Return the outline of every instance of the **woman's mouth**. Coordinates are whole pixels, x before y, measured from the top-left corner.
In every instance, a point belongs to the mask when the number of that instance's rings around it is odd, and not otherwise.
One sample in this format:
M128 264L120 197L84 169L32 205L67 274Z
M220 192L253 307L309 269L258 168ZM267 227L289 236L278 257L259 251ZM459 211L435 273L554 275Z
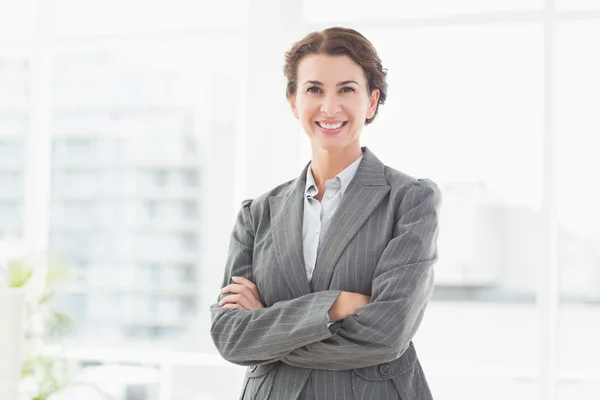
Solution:
M340 132L343 128L348 122L349 121L345 121L334 123L330 123L318 122L318 121L314 123L319 127L321 131L328 134L332 134Z

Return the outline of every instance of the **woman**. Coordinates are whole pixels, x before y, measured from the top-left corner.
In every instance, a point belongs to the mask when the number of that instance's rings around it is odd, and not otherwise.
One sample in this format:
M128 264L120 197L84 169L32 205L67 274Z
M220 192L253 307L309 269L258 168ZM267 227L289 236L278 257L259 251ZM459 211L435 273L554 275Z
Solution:
M433 288L433 265L436 260L437 221L440 193L434 182L413 178L386 166L369 150L359 144L362 127L372 122L386 98L386 73L372 44L355 30L332 28L310 34L295 44L286 55L284 71L288 81L287 97L295 118L299 120L311 143L312 159L297 179L284 183L255 199L244 201L233 229L223 285L219 302L211 307L212 319L211 334L216 347L224 358L236 364L248 366L241 399L378 399L432 399L431 394L411 341L419 325Z

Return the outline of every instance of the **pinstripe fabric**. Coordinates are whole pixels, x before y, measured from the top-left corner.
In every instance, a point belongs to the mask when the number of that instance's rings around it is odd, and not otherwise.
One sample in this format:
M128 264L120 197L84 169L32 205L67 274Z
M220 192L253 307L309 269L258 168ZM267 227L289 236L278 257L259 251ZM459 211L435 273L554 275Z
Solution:
M340 203L347 188L352 181L363 157L362 155L353 162L333 178L326 181L323 195L321 201L314 199L318 192L310 165L307 169L306 182L306 189L304 195L303 228L303 252L306 271L309 281L311 280L318 252L322 245L331 218Z
M256 283L266 308L258 310L225 309L211 305L211 335L218 350L225 359L248 368L241 398L263 400L398 399L407 400L432 398L411 340L420 324L428 300L433 289L433 266L437 258L437 217L441 196L434 182L413 178L383 165L368 148L363 148L364 156L326 232L311 282L307 278L304 266L302 236L303 197L307 165L299 178L285 183L255 199L244 201L233 230L223 283L227 284L231 276L244 276ZM327 328L327 313L341 290L371 295L371 303L358 310L356 314Z

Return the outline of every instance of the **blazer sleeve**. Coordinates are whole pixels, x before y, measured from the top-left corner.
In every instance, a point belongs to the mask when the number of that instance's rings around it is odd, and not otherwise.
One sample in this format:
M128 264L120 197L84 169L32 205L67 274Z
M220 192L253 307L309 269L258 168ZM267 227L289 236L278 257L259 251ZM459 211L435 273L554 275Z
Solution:
M226 360L239 365L263 364L278 360L292 351L308 344L332 337L333 333L327 328L328 312L341 291L329 290L316 293L312 293L290 300L277 302L273 306L255 310L220 308L216 303L211 306L211 337L218 351ZM252 279L254 231L250 209L251 200L243 202L235 223L231 237L229 250L222 287L229 283L232 276L240 276ZM219 295L218 302L222 299L224 295Z
M387 245L376 267L372 284L372 292L371 303L359 309L357 313L330 327L337 335L300 348L287 355L282 361L293 366L318 369L337 370L360 368L393 361L402 355L418 329L428 301L432 293L434 281L433 265L437 259L438 213L442 195L434 182L427 180L417 180L405 195L400 206L399 220L395 224L393 239Z

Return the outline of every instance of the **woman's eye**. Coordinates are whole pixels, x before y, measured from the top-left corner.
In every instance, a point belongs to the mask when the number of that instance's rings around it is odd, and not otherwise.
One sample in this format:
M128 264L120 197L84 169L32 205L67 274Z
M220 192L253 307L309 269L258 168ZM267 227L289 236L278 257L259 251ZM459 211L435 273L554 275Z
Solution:
M344 87L340 90L343 92L354 92L355 90L354 88L350 87Z
M314 86L307 89L308 94L309 93L320 93L321 91L322 90L318 87Z

